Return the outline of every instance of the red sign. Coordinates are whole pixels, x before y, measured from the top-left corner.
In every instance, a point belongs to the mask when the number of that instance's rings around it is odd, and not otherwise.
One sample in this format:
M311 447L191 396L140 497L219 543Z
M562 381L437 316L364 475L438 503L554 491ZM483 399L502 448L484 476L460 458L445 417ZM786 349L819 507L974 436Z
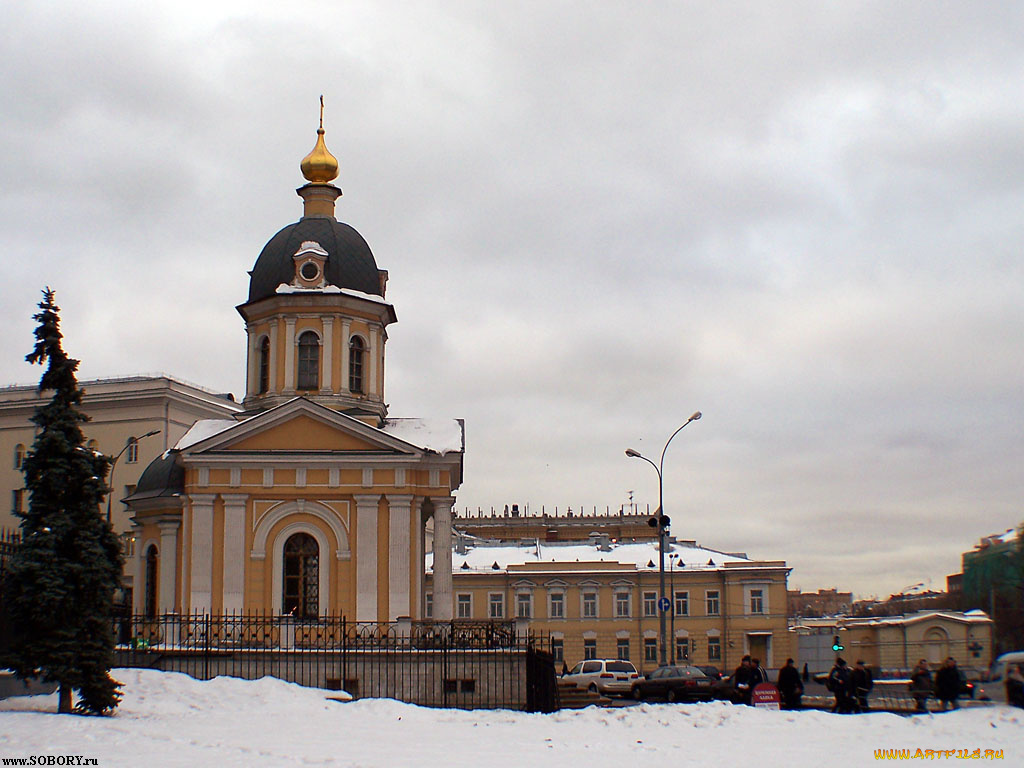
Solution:
M752 702L756 708L776 709L780 709L781 699L779 690L773 683L760 683L753 689L752 696Z

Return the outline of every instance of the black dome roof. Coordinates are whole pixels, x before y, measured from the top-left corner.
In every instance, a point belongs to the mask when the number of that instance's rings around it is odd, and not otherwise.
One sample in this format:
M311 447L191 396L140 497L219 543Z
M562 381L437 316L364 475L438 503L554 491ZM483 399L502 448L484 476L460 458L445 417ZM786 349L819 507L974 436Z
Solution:
M184 468L177 459L178 451L168 451L155 459L148 465L140 477L134 491L127 500L137 501L139 500L180 495L184 490Z
M291 284L295 273L294 255L304 241L315 241L327 252L326 279L329 284L375 295L382 295L376 262L367 243L355 229L333 218L319 217L307 217L285 227L272 237L263 249L252 270L248 302L254 302L274 295L279 284Z

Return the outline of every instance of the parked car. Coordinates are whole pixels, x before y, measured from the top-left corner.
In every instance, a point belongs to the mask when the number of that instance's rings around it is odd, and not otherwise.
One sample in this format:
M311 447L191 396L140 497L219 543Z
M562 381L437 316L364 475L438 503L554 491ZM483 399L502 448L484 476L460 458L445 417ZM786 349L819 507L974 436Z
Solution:
M684 665L669 666L660 667L652 672L645 679L634 682L631 687L632 697L639 701L650 698L663 698L670 702L683 701L711 701L713 680L696 667Z
M717 700L728 701L735 704L743 702L741 692L736 689L734 684L733 675L728 675L712 682L712 697Z
M562 679L574 682L580 688L606 695L630 695L631 685L638 680L642 679L632 662L618 659L593 659L580 662Z
M713 680L717 681L722 679L722 673L716 666L710 665L694 665L706 675Z

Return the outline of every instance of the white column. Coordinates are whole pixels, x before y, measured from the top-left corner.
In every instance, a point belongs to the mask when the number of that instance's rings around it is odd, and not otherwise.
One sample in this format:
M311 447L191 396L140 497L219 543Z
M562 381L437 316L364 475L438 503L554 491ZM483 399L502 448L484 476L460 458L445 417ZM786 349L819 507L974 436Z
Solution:
M332 385L333 339L333 317L323 317L322 362L321 392L327 394L332 393L333 389Z
M341 380L339 390L342 393L349 393L349 347L351 332L351 321L343 318L342 323L341 352L341 369L340 374Z
M377 540L378 510L379 494L355 494L357 535L356 542L356 621L377 621Z
M255 396L258 391L258 379L259 373L258 369L256 341L252 326L247 325L246 331L248 335L247 356L247 388L246 386L247 397Z
M368 363L369 375L368 379L369 383L365 393L372 398L376 397L379 398L377 391L377 361L378 337L380 330L380 326L375 324L369 324L369 347L366 354L369 358Z
M295 393L295 334L296 318L290 317L285 319L286 326L285 345L285 350L284 391L288 393Z
M192 516L190 587L190 612L209 612L212 608L212 550L213 528L213 505L215 494L198 494L190 496Z
M455 500L451 497L431 498L434 507L433 570L433 592L434 618L439 621L450 621L453 616L452 553L452 522L451 511Z
M145 559L143 555L144 542L141 535L142 527L134 524L131 529L132 535L135 539L135 547L133 551L132 560L133 573L132 614L142 614L144 610L145 591L146 587L145 580Z
M159 521L158 526L160 533L160 546L158 596L158 613L163 614L176 612L175 592L177 545L177 533L180 523L176 520L171 521Z
M245 563L246 559L245 546L245 515L248 496L244 494L231 494L222 496L224 503L223 588L222 604L224 613L243 611L244 595Z
M269 362L269 374L268 391L272 393L277 392L280 385L278 380L277 369L278 351L277 347L278 325L278 321L275 319L270 322L269 337L269 347L270 351Z
M422 497L418 497L413 502L410 513L415 525L413 529L413 539L410 551L410 562L412 581L410 603L410 617L414 619L422 619L422 600L424 576L424 521L422 515Z
M410 598L411 510L412 494L386 494L389 507L389 606L388 615L389 621L395 621L400 617L410 617Z

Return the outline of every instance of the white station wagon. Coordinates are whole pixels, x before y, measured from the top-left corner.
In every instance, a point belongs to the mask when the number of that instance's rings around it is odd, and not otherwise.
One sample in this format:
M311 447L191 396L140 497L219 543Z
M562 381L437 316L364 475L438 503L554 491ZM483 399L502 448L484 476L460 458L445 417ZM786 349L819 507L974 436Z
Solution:
M617 659L592 659L579 662L563 679L574 682L579 688L607 695L616 695L625 696L630 695L632 684L642 678L631 661Z

